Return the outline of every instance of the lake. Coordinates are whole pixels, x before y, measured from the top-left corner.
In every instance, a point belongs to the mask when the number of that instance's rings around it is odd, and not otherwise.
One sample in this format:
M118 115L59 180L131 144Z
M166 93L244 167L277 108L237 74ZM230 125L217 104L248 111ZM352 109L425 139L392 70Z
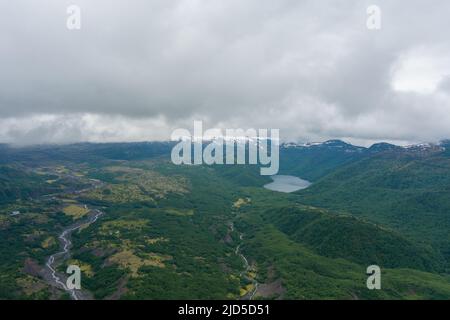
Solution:
M303 189L308 188L311 184L310 182L294 176L286 175L276 175L271 177L274 182L264 185L264 188L274 191L289 193Z

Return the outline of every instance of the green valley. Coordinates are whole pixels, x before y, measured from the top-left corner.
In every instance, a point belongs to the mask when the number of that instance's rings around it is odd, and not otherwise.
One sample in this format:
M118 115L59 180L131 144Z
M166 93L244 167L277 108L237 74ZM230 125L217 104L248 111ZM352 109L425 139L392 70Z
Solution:
M80 297L92 299L444 299L450 298L449 246L450 210L447 192L450 185L450 158L443 147L416 150L380 145L369 148L356 147L337 141L309 146L281 146L281 173L308 179L313 183L309 188L292 193L275 192L263 188L271 179L260 175L258 166L176 166L169 161L170 143L102 144L83 144L12 149L5 146L0 168L1 197L0 208L0 299L70 299L72 295L52 281L48 266L48 258L61 250L61 233L71 231L66 237L71 241L68 252L55 260L56 273L63 277L69 264L79 266L82 273L82 290ZM380 265L382 272L382 290L368 290L366 268L371 265ZM93 219L95 213L103 213L97 218Z

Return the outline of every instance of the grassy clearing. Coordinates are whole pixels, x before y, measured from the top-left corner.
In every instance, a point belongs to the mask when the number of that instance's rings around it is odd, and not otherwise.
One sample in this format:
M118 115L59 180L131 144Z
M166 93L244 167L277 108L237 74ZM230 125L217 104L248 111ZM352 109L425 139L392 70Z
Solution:
M91 265L87 263L81 262L80 260L72 259L67 261L67 265L75 265L79 267L82 273L88 277L93 277L94 275L93 269Z
M68 216L70 216L75 219L78 219L84 217L90 210L85 207L73 204L74 205L70 205L63 208L63 212Z
M255 288L253 284L249 284L244 287L240 289L240 296L242 297L249 293L250 291L251 293L254 289Z
M233 206L234 208L239 209L241 206L250 204L251 203L251 199L249 198L240 198L235 202L234 202Z
M169 256L165 256L154 253L146 254L142 257L136 256L132 250L124 250L117 253L110 257L109 260L111 263L118 264L122 268L130 270L132 277L137 277L139 268L146 266L151 266L160 268L164 268L165 266L164 262L173 258Z
M50 247L51 247L56 244L56 241L54 237L50 237L46 238L44 241L43 240L41 244L42 248L46 249Z

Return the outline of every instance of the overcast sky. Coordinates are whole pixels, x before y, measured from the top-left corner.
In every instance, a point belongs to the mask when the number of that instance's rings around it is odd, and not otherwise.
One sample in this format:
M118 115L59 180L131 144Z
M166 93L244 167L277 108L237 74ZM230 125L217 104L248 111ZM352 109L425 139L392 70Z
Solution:
M194 120L203 120L206 127L231 128L279 128L282 139L292 141L318 141L334 138L365 145L382 140L401 144L437 140L450 137L450 0L383 0L366 2L361 0L133 0L15 0L0 2L0 142L23 144L87 141L121 141L168 140L173 129L183 127L191 130ZM373 3L381 8L381 30L368 30L366 9ZM81 30L67 30L67 6L75 4L81 9Z

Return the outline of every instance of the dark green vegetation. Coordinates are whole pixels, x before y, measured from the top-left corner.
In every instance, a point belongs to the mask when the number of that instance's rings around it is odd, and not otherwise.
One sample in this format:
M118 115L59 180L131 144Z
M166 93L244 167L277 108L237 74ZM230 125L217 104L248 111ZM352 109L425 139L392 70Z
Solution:
M97 299L238 299L242 297L300 299L450 299L450 197L450 155L444 146L423 146L405 149L386 144L377 144L370 148L355 147L338 141L310 146L284 146L281 150L281 173L297 175L314 182L310 188L291 194L272 192L261 187L271 179L260 176L257 166L174 166L168 160L171 143L99 144L78 144L67 146L46 146L15 149L1 145L0 171L0 299L67 299L67 294L49 285L43 278L46 258L58 250L57 237L64 228L83 218L83 205L106 212L98 221L75 232L72 237L71 258L57 269L63 272L68 264L78 264L83 272L82 287ZM371 291L366 288L366 267L377 263L382 269L382 290ZM245 266L241 252L249 262Z
M365 218L393 229L419 243L429 244L438 249L448 262L450 258L450 199L449 195L450 187L450 158L444 153L431 151L427 153L397 152L383 153L347 164L321 179L309 189L299 192L299 202L339 211L349 212L356 216Z
M409 268L427 271L443 271L443 261L437 252L409 241L397 233L374 224L348 215L337 215L324 210L306 206L304 207L283 207L276 211L272 210L263 211L263 216L266 220L270 219L274 226L297 242L303 243L321 255L334 258L344 257L350 261L365 265L376 264L389 268Z
M46 185L45 181L45 177L30 172L26 173L26 169L20 166L8 165L0 166L0 202L4 203L14 201L21 198L27 198L53 192L50 185ZM51 178L49 175L47 178Z

